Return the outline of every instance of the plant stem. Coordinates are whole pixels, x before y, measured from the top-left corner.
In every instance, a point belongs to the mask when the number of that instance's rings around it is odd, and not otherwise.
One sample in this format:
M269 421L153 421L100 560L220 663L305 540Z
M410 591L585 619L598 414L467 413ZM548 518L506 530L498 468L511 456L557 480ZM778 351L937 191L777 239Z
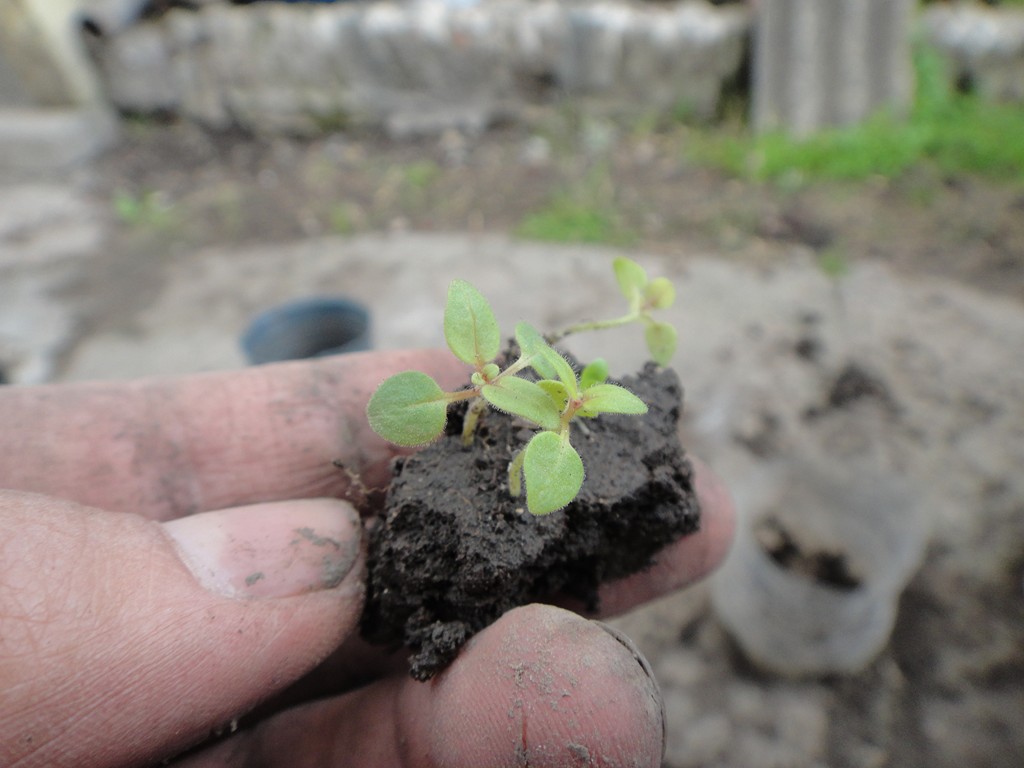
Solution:
M460 390L453 392L444 392L445 398L449 404L471 399L480 395L479 388L473 388L471 389Z
M508 472L508 481L509 491L512 498L518 498L521 494L522 487L521 478L525 454L525 450L523 449L516 453L509 465Z
M548 344L553 344L572 334L586 331L599 330L622 326L635 321L640 317L639 312L632 312L628 314L617 318L604 320L583 322L571 325L560 331L549 334L545 337Z
M513 376L520 371L530 366L532 358L525 355L522 355L513 363L507 368L501 371L494 381L506 376Z
M462 444L465 448L471 445L476 428L482 415L487 409L487 403L481 396L470 403L464 418L462 437Z

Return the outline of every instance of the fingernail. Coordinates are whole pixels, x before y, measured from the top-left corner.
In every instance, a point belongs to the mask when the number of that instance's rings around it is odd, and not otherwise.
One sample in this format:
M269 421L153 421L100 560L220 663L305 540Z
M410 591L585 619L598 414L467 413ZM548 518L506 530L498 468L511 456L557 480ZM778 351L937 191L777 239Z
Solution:
M356 514L348 504L330 498L268 503L199 514L164 523L164 528L175 543L181 559L203 587L214 593L234 598L284 598L336 587L345 579L358 558L361 527Z
M646 658L630 637L613 626L597 620L592 620L592 623L604 630L613 637L629 651L650 681L652 688L652 692L660 712L662 733L662 760L664 760L667 743L667 721L662 694L652 668Z

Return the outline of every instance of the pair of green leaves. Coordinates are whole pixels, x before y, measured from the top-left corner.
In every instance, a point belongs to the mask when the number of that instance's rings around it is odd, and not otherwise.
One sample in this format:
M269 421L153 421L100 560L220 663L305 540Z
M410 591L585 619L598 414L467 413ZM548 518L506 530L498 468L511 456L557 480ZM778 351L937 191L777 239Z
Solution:
M553 408L558 415L558 429L548 428L534 435L509 468L509 482L514 496L518 494L520 464L526 483L527 508L533 513L542 514L562 508L574 499L581 488L585 472L582 460L570 441L570 423L573 418L582 416L592 418L604 413L641 414L648 412L646 404L629 391L616 385L605 383L608 368L603 360L596 360L584 368L579 378L565 359L545 344L532 366L541 375L553 375L534 384L549 398L547 408Z
M651 311L670 308L675 300L675 289L670 281L662 276L651 281L642 267L634 261L620 256L613 261L614 272L621 291L629 303L629 312L619 317L602 320L579 322L559 333L554 334L549 338L557 340L575 332L608 329L640 321L645 327L645 339L652 359L660 365L668 365L675 351L677 340L676 331L671 324L656 320Z
M452 403L476 396L481 385L501 372L492 361L499 355L501 342L500 330L490 305L482 295L466 281L455 280L450 284L444 314L444 332L447 344L456 357L476 369L473 375L474 389L451 393L446 392L428 375L418 371L407 371L388 378L376 390L368 405L367 414L372 429L387 440L401 446L414 447L430 443L442 434L447 421L447 408Z
M675 302L675 287L666 277L660 277L650 280L642 267L634 261L620 256L613 261L614 272L621 291L629 303L631 314L645 324L645 339L652 359L660 365L667 365L674 354L677 343L677 332L671 324L655 320L649 313L654 309L667 309Z

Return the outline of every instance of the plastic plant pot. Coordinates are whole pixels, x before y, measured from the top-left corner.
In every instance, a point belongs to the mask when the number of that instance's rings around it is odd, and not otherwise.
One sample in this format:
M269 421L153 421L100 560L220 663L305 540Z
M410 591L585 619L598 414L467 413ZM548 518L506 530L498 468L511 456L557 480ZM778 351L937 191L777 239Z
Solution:
M352 300L340 297L311 297L286 303L264 311L253 319L241 339L241 346L250 364L259 364L316 357L367 350L371 347L370 334L370 315L365 306Z
M920 564L926 541L926 527L920 504L907 483L893 473L849 463L802 462L791 467L775 503L740 521L732 552L712 583L712 602L717 615L749 660L766 671L794 677L833 674L852 674L865 668L886 645L893 627L902 590Z

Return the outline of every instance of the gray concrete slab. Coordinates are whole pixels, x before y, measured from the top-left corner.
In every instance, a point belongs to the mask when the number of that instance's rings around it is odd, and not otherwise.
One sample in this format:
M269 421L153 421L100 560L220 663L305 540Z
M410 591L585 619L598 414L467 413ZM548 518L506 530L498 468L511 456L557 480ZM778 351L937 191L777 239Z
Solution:
M103 108L68 108L4 107L0 104L0 177L9 183L14 180L28 180L41 176L52 178L69 172L81 166L114 143L117 137L118 125L112 113Z

